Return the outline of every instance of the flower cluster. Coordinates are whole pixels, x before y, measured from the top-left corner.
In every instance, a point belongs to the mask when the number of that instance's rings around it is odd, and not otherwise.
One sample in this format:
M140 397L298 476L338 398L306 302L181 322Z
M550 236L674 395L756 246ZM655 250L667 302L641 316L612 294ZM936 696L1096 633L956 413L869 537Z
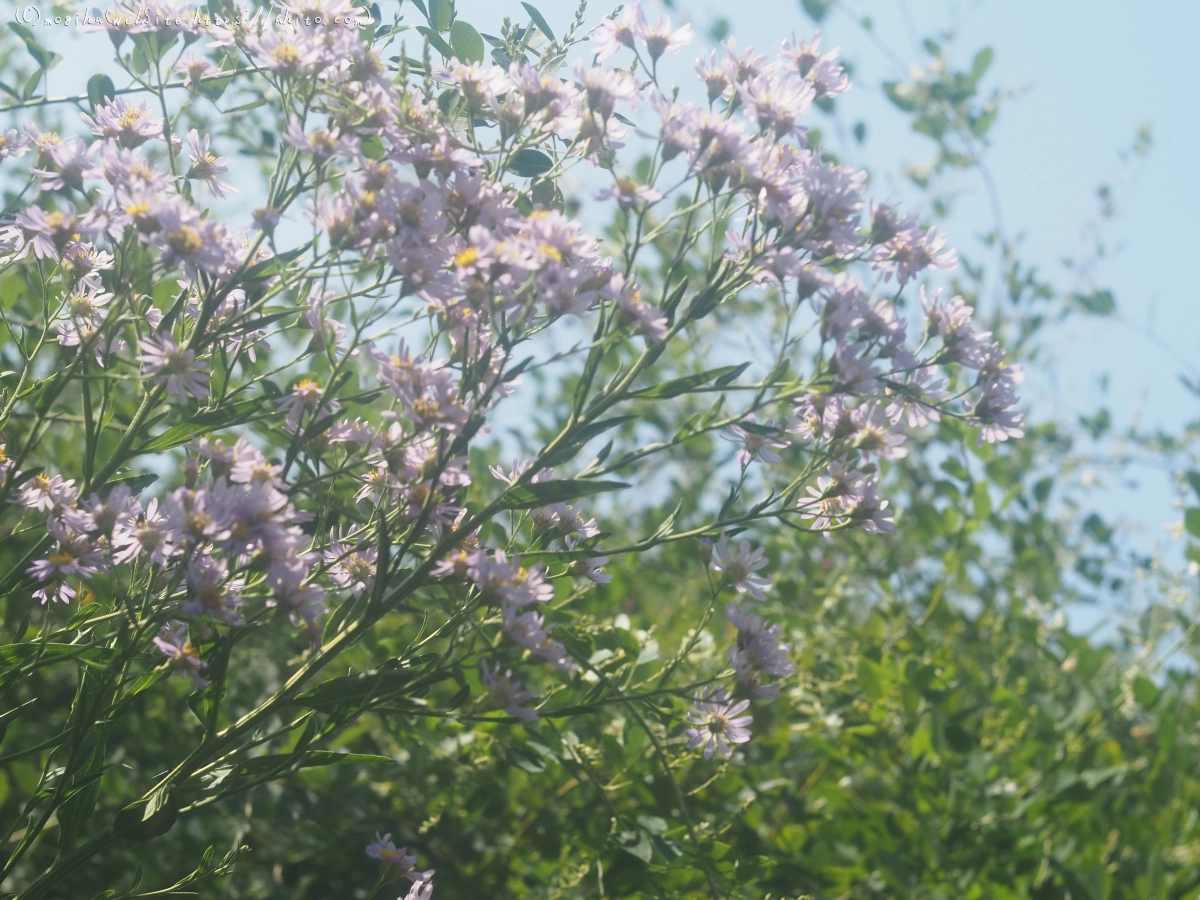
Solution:
M836 51L786 40L771 57L730 41L695 64L700 84L691 93L663 90L657 64L692 38L690 27L649 20L637 3L592 31L588 56L561 70L574 36L537 58L507 25L494 63L432 56L385 60L361 30L350 0L277 5L284 26L265 18L210 21L157 1L167 26L148 26L141 15L105 25L115 43L206 39L212 58L193 53L175 64L180 108L160 114L130 92L94 105L79 136L30 124L0 134L0 160L27 156L31 201L0 223L0 264L41 280L44 308L25 310L62 356L27 358L20 391L5 396L0 495L36 536L24 576L50 615L50 601L138 594L142 659L181 674L198 690L229 676L208 650L283 614L309 639L301 684L386 617L422 611L455 677L478 666L497 730L537 724L545 677L564 693L599 679L607 650L589 658L588 643L563 607L589 591L606 598L611 555L651 550L677 529L674 514L655 534L635 542L607 541L605 507L578 498L629 486L601 479L707 431L721 432L736 448L720 473L734 473L719 515L705 501L687 504L722 589L765 602L764 548L730 539L771 519L823 533L859 527L869 534L895 530L881 467L906 455L906 431L953 416L978 429L981 443L1022 434L1016 389L1022 377L966 303L920 289L925 333L914 349L896 299L923 273L955 265L943 236L885 205L866 206L866 174L832 161L806 125L812 107L850 88ZM822 344L801 387L731 385L743 370L653 386L667 344L746 291L792 298ZM730 603L736 635L724 686L694 669L691 656L663 669L655 701L693 697L683 745L728 758L751 738L748 695L772 701L795 670L782 629ZM233 229L228 198L238 187L219 137L192 127L191 103L235 58L281 107L277 168L252 226ZM582 359L565 417L506 403L523 372ZM636 404L709 391L723 395L712 416L693 419L675 439L644 441ZM575 166L593 166L612 184L597 195L618 224L607 239L589 233L562 200L561 177ZM52 475L39 430L49 413L82 425L80 469ZM385 835L366 847L389 873L412 881L409 900L426 900L434 875ZM478 439L515 430L527 457L480 485L470 471L491 450ZM165 484L143 502L135 486L137 458L157 452ZM706 232L714 247L703 284L688 283L682 261ZM663 234L680 234L679 260L650 263L637 255ZM621 170L630 128L650 144L639 178ZM258 711L221 732L229 741L266 732ZM572 478L575 454L599 437L613 440ZM726 396L754 397L751 407L712 424ZM785 341L776 371L785 371L796 346ZM554 429L538 450L531 422ZM771 490L762 503L744 494L761 482ZM449 668L421 681L423 691L448 679ZM633 671L655 655L625 653ZM389 686L411 673L379 669Z

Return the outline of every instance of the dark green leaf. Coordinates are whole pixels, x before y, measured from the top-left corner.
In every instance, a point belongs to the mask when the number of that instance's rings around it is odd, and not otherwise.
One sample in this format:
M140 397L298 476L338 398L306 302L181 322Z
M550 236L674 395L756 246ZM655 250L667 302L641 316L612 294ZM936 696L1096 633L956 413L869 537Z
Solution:
M237 769L238 775L253 775L262 774L281 769L297 769L352 764L385 763L395 763L391 757L374 754L318 750L305 752L298 754L271 754L255 757L240 764Z
M672 398L692 391L707 384L711 381L715 381L718 387L722 387L737 377L748 367L749 362L736 366L725 366L682 377L634 392L630 396L634 398L646 400L660 400Z
M510 161L510 171L519 177L530 178L543 175L554 167L553 159L542 151L532 148L526 148L515 154Z
M613 836L613 840L623 850L645 863L649 863L652 857L653 849L650 838L642 832L624 831Z
M525 747L515 746L506 749L506 757L511 764L531 774L535 774L545 771L546 765L544 758Z
M1111 291L1105 290L1098 290L1087 294L1077 293L1071 296L1076 305L1089 314L1103 316L1111 315L1115 310L1115 298Z
M453 58L454 52L448 43L435 31L425 26L417 26L416 30L423 35L430 45L442 55L447 60Z
M804 10L814 21L819 23L826 17L832 4L833 0L801 0L801 5Z
M555 36L544 17L536 7L526 2L522 2L522 5L530 17L533 24L547 36L551 41L555 40Z
M115 97L116 88L110 77L104 74L92 75L87 84L87 95L93 111L99 106L107 104Z
M1185 526L1188 532L1195 538L1200 539L1200 508L1196 507L1192 507L1185 510Z
M559 502L566 502L579 497L628 488L629 484L618 482L581 479L563 479L511 487L500 498L501 506L506 509L531 509Z
M566 443L545 457L545 465L552 466L560 465L573 458L586 443L607 431L624 423L636 419L634 415L625 415L602 420L585 425L573 434Z
M171 829L178 817L178 806L172 793L167 790L157 791L148 801L139 801L122 809L115 818L112 826L115 834L122 839L134 842L145 842L161 836Z

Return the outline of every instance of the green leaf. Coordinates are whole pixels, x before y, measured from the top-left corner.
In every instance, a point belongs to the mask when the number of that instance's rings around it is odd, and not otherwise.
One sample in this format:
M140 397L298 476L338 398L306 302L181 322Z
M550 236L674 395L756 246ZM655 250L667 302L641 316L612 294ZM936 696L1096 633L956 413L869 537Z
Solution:
M360 146L363 156L372 160L382 160L386 154L386 150L382 140L378 135L373 134L362 140Z
M1185 517L1184 521L1186 529L1193 537L1200 539L1200 508L1192 507L1185 510Z
M44 70L40 69L32 74L27 80L22 91L22 100L31 100L35 95L44 75Z
M544 17L536 7L526 2L522 2L522 5L530 17L533 24L551 40L555 40L555 36Z
M292 703L310 708L328 711L343 711L347 708L362 704L370 700L379 700L402 691L412 680L413 674L411 670L401 669L385 669L372 672L334 678L295 698Z
M1159 694L1159 689L1151 680L1143 676L1139 676L1134 679L1132 686L1133 695L1139 705L1145 708L1149 708L1153 706L1158 698Z
M466 21L455 21L450 30L450 44L459 60L479 63L483 62L485 55L485 46L482 38L477 30Z
M47 49L39 42L31 29L19 23L11 22L8 27L21 38L25 45L28 52L41 70L47 70L52 68L62 61L62 56Z
M1197 496L1200 497L1200 471L1189 471L1184 475L1188 483Z
M832 4L833 0L801 0L801 5L804 10L814 21L819 23L826 17Z
M993 63L995 55L992 47L985 47L977 52L973 60L971 71L971 76L972 80L977 82L986 72Z
M525 747L515 746L506 749L506 757L511 764L533 775L545 771L546 765L544 758Z
M240 764L237 769L238 775L251 775L262 774L282 768L312 768L336 765L378 763L395 763L391 757L374 754L319 750L305 752L298 754L271 754L255 757Z
M165 451L185 444L196 437L219 430L247 423L266 405L266 398L257 398L234 403L223 409L200 413L193 416L191 421L172 426L140 448L137 453L152 453Z
M520 151L513 156L510 162L509 170L518 177L531 178L542 175L550 171L554 165L553 159L545 153L533 148L527 148Z
M1110 290L1098 290L1087 294L1077 293L1071 296L1074 303L1085 312L1092 315L1105 316L1113 314L1116 306L1114 296Z
M504 509L531 509L559 502L565 502L580 497L628 488L628 484L620 482L579 479L565 479L548 481L511 487L499 498Z
M105 105L115 97L115 86L109 76L102 74L92 75L87 84L87 95L93 111L99 106Z
M171 829L178 817L178 806L172 793L167 790L159 790L146 801L139 801L124 808L115 817L112 828L117 837L134 842L145 842L161 836Z
M624 831L613 836L613 840L621 849L648 864L652 857L653 849L650 838L642 832Z
M909 86L894 82L884 82L882 86L886 95L896 107L905 112L912 112L917 109L918 105Z
M423 35L430 45L440 53L444 58L448 60L454 57L454 51L446 41L435 31L425 26L416 26L416 30Z
M626 422L636 419L638 416L624 415L598 421L586 425L573 434L567 442L545 458L546 465L551 466L560 465L572 459L584 445L605 432Z
M872 698L879 699L884 695L884 675L880 665L866 656L859 657L857 669L858 682L863 691Z
M454 17L454 6L451 0L429 0L428 9L430 26L437 32L442 33L450 30Z
M736 366L725 366L682 377L631 393L630 397L646 400L660 400L672 398L692 391L707 384L711 381L715 381L718 387L723 387L741 374L751 363L746 363Z

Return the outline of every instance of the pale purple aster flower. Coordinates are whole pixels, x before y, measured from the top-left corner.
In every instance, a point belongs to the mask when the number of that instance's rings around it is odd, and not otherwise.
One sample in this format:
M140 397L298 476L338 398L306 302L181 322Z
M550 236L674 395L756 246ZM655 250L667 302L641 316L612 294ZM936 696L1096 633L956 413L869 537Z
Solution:
M751 551L749 541L743 538L735 555L729 546L728 534L723 534L715 549L714 568L723 574L725 584L735 587L738 593L748 593L757 600L764 601L766 597L762 589L771 585L771 580L753 574L769 565L769 561L764 556L764 551L761 547Z
M324 58L323 46L298 29L267 28L262 30L261 36L249 35L245 40L247 52L268 69L285 76L295 76L326 67L330 61Z
M722 97L729 98L732 92L732 84L724 66L717 61L715 50L696 58L693 68L705 84L708 98L710 103Z
M623 47L630 49L635 49L635 40L645 23L640 2L625 7L617 17L610 17L603 20L592 33L591 40L596 46L595 57L597 61L603 61Z
M361 450L375 441L378 435L373 426L357 417L353 422L345 420L339 420L330 428L327 439L329 443L353 443Z
M40 582L49 583L51 587L69 576L85 579L107 570L101 546L83 534L77 532L58 518L52 517L46 523L47 532L57 541L56 549L45 558L34 561L25 571ZM48 598L47 593L38 592L44 604ZM66 600L60 589L57 598ZM75 596L72 590L68 596Z
M57 324L60 343L65 346L74 346L91 337L105 318L104 308L112 299L114 294L103 291L102 285L97 281L85 280L79 283L75 290L68 296L66 307L67 320Z
M116 524L127 518L141 513L141 503L134 497L128 484L119 483L108 492L107 496L103 498L98 494L92 493L86 501L81 502L82 510L76 510L89 519L89 526L86 530L101 535L110 536Z
M511 716L527 721L535 720L540 716L536 710L526 708L522 705L537 696L534 692L523 689L520 681L514 678L511 669L505 670L502 675L498 666L492 666L485 658L481 663L481 680L488 689L495 704L503 709Z
M652 25L642 18L637 27L637 34L645 42L648 54L654 63L664 54L675 52L692 41L694 34L691 24L685 24L678 29L672 30L670 20L659 16ZM642 17L639 3L639 18Z
M632 76L626 71L598 67L585 67L581 60L576 65L575 73L584 86L587 108L605 120L611 117L618 102L631 100L637 96L637 86Z
M757 76L739 86L739 93L745 105L747 116L755 120L761 131L771 133L777 140L792 135L803 136L804 130L799 124L802 117L807 114L816 95L811 83L782 76L777 72Z
M166 518L159 511L159 500L153 497L144 512L139 511L117 522L114 527L112 538L115 562L127 564L145 553L151 563L162 566L182 551L170 540L171 530Z
M615 199L621 209L627 210L639 205L655 203L663 197L660 191L645 185L639 185L631 176L617 177L613 186L606 187L595 195L595 199L599 201Z
M908 373L903 390L896 389L895 393L896 399L886 407L886 415L893 424L899 424L907 411L907 425L912 428L921 428L932 422L940 422L941 416L937 404L945 400L950 395L944 389L948 383L946 379L937 377L936 369L922 368Z
M309 378L303 378L294 384L290 393L277 401L277 405L281 411L286 413L285 428L289 433L295 434L299 432L302 421L306 413L314 413L309 418L310 423L316 416L314 412L321 403L324 391L321 385ZM328 399L321 407L320 413L326 415L334 413L341 407L336 400Z
M873 479L862 484L850 513L851 518L861 524L865 532L869 534L886 533L890 534L895 532L893 513L889 508L889 501L879 498L877 494L877 481Z
M549 637L549 630L544 625L544 618L534 610L518 615L514 608L506 605L504 609L504 630L506 635L515 642L554 667L564 671L573 672L579 669L578 664L568 658L566 648L560 643Z
M935 333L941 338L945 357L948 361L958 363L976 370L982 369L989 357L991 349L990 332L975 332L973 325L973 310L961 296L955 296L943 303L940 298L940 289L934 291L932 297L927 297L923 285L919 294L926 318L926 328L931 335Z
M818 97L826 96L833 97L846 92L850 86L850 80L838 62L839 51L837 48L825 54L820 54L821 31L816 31L810 43L798 42L794 36L782 45L779 55L783 59L789 61L800 76L813 84Z
M356 597L372 590L375 579L378 555L378 549L374 547L366 547L356 548L347 542L344 533L330 531L330 543L324 554L325 561L329 568L329 578L340 590L349 590Z
M607 584L613 580L613 576L599 570L610 562L610 556L601 555L593 558L574 560L570 565L571 574L582 575L597 584ZM572 535L567 535L564 540L568 550L574 550L581 538Z
M19 494L11 502L35 511L45 511L60 507L68 507L73 503L75 492L75 481L65 480L60 476L48 476L43 473L32 478L22 486Z
M757 426L755 415L751 413L746 416L744 421L753 427L745 428L738 425L730 425L722 435L723 439L742 443L742 447L735 456L739 466L746 467L752 460L759 460L766 463L777 463L783 460L774 450L790 447L790 442L782 438L772 419L768 419L763 425Z
M894 274L899 285L904 285L922 271L929 268L942 269L953 269L958 264L954 248L946 248L946 236L937 234L933 227L923 232L917 225L903 230L884 243L879 245L872 253L873 269L884 269L884 281L888 282Z
M407 876L412 872L417 860L416 854L409 854L406 847L397 848L391 840L391 833L380 835L376 832L376 840L366 846L365 851L368 856L383 863L398 877Z
M716 751L728 759L734 750L731 745L749 742L751 736L749 725L753 720L752 716L740 716L749 706L749 700L731 701L724 688L712 689L706 688L694 696L695 706L687 717L694 727L686 729L685 733L689 740L687 746L691 750L702 746L705 758L710 760Z
M191 615L210 615L232 625L240 624L244 621L239 609L246 603L241 594L244 584L244 577L228 578L228 565L226 561L214 558L207 553L200 552L189 562L187 578L188 598L182 608L184 613Z
M733 84L740 85L766 72L772 65L766 56L755 53L753 47L748 47L740 53L737 46L736 38L730 38L721 44L726 53L724 64L725 70Z
M485 550L481 549L472 555L468 563L467 574L487 602L501 605L507 610L513 610L535 603L545 603L553 599L554 586L546 581L544 572L539 565L529 568L521 567L519 557L514 557L510 563L504 550L496 550L490 559Z
M738 645L730 649L729 658L740 683L757 695L772 701L778 696L780 685L764 683L763 675L784 679L795 671L795 665L788 656L792 645L780 642L782 630L780 625L766 626L760 617L740 610L734 602L726 606L727 619L738 629Z
M342 135L339 128L335 127L306 134L299 120L292 119L283 137L284 142L297 149L313 156L316 161L322 162L333 156L349 156L357 145L353 138Z
M177 199L153 208L152 219L154 226L151 230L163 246L163 262L167 264L182 263L190 270L198 268L219 277L224 277L233 271L239 263L232 246L229 233L225 226L212 219L202 217L198 211Z
M431 900L433 893L432 877L436 871L431 869L417 874L420 876L420 880L414 880L409 891L402 900Z
M862 490L863 472L856 469L848 469L838 461L830 464L828 471L829 475L818 477L816 486L808 485L806 490L810 497L799 499L797 503L802 519L813 519L813 528L824 529L840 523L846 514L859 500Z
M204 362L197 359L195 351L179 347L169 335L158 334L139 341L140 354L137 358L142 365L142 373L159 385L165 384L169 393L180 403L187 404L190 395L201 401L207 394L208 373Z
M206 134L201 141L197 129L192 129L186 137L190 148L191 166L186 177L204 181L213 195L219 199L225 199L225 191L237 192L237 188L220 181L217 176L228 171L228 158L218 157L210 151L211 136Z
M77 137L73 136L51 146L46 154L48 160L44 162L39 154L39 167L30 169L31 173L42 179L40 186L41 191L52 191L70 187L82 190L84 180L102 178L103 171L91 162L90 149Z
M17 242L18 250L13 259L21 259L27 257L31 250L38 259L58 258L61 249L78 239L81 235L94 233L95 227L90 215L76 216L74 206L68 202L63 210L46 211L36 206L29 206L15 216L12 220L24 233Z
M331 351L335 354L346 337L346 326L327 315L327 307L337 296L335 292L323 290L319 285L314 285L309 295L308 310L304 319L312 330L313 336L310 347L317 352Z
M168 624L164 625L158 636L153 639L155 645L168 660L172 667L191 680L198 690L210 685L209 681L200 675L200 670L207 668L207 664L200 656L197 650L187 637L187 625L182 625L174 629Z
M23 135L15 129L10 129L5 132L0 133L0 161L12 157L21 157L29 150L30 139L29 135Z
M465 99L468 107L475 110L480 110L492 105L498 96L507 92L511 87L506 70L499 66L474 62L464 64L455 59L450 66L435 70L433 74L439 81L457 84Z
M884 408L876 404L866 404L855 409L850 416L856 428L853 440L853 446L862 452L864 461L869 461L873 455L881 460L893 460L907 456L908 450L902 445L906 442L904 434L893 430Z
M135 148L149 140L163 137L162 119L151 118L148 108L144 105L131 103L123 97L117 97L108 104L96 107L93 117L83 113L80 118L92 128L92 134L103 139L115 141L121 146L127 148Z
M289 610L290 618L294 625L303 625L314 644L320 644L320 633L315 620L327 610L323 602L324 593L317 585L307 582L314 564L319 557L317 553L298 553L273 561L267 567L266 582L273 592L273 596L265 602L268 609L278 606Z
M190 88L199 84L207 76L219 74L221 70L205 58L190 53L176 64L175 70L184 74L184 85Z

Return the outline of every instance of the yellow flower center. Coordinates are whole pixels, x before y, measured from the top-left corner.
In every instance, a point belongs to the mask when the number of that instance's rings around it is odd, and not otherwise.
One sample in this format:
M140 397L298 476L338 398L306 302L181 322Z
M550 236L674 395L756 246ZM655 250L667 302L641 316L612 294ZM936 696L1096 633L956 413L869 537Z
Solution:
M195 227L188 225L183 225L167 234L167 242L172 251L182 255L197 253L203 246L203 240L201 234Z

